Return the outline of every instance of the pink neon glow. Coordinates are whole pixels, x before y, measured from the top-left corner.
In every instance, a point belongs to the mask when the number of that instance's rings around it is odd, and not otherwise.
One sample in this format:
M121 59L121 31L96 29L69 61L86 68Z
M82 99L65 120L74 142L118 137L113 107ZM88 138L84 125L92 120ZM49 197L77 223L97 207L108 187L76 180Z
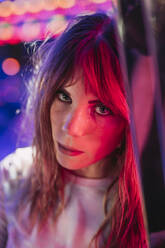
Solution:
M81 0L69 0L71 1L64 0L56 2L48 2L44 0L42 1L36 0L34 6L34 1L30 0L28 1L16 0L18 1L10 2L8 1L1 3L0 13L1 31L3 26L3 31L4 31L3 23L5 22L8 26L7 29L5 25L5 30L2 37L0 34L0 44L10 43L12 44L17 43L23 41L30 41L36 39L44 39L47 31L54 31L56 35L63 31L68 20L65 16L69 16L71 17L81 13L88 12L95 12L97 9L106 11L111 9L112 5L111 1L105 0L93 1L89 0L85 1ZM27 22L30 27L28 20L30 19L34 19L36 23L40 23L40 30L37 31L35 36L33 35L27 30L26 35L23 31L23 25L26 26ZM62 18L54 21L54 26L59 28L53 28L53 20L56 15ZM8 31L10 25L13 31ZM33 23L31 23L30 29L33 28ZM7 37L6 35L10 33ZM47 30L47 26L49 29Z

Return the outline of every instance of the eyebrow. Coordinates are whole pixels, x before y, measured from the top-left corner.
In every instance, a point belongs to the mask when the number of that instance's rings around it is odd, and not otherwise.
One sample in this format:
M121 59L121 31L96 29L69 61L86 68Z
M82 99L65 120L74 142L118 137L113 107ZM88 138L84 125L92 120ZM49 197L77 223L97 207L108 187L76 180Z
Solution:
M96 100L89 100L88 103L93 104L97 103L101 103L102 102L98 99L94 99ZM68 95L70 97L71 97L70 93L65 89L63 88L60 90L64 91L64 93Z
M91 104L96 103L101 103L101 101L96 99L97 100L91 100L87 102Z

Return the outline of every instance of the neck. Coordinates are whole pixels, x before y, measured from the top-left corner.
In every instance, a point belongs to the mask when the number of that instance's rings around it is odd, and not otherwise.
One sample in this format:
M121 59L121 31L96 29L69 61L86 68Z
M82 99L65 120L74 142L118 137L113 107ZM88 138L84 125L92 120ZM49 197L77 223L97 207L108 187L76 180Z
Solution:
M111 160L108 158L105 159L100 161L99 161L95 163L84 168L83 168L76 170L71 170L65 169L67 170L71 173L77 176L78 176L91 179L99 179L108 177L112 177L112 180L116 175L116 174L113 168Z

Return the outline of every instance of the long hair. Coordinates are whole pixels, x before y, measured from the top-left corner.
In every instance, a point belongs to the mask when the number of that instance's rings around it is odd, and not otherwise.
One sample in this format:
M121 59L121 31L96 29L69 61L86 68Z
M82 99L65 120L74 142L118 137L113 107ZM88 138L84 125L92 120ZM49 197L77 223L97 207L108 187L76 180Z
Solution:
M31 82L31 90L27 106L32 112L34 120L34 132L33 145L35 149L35 153L33 165L33 170L28 182L29 188L25 199L30 202L30 218L33 225L38 220L41 228L51 215L56 219L59 215L64 207L64 181L61 168L56 159L51 129L50 116L50 108L57 93L57 91L66 85L73 83L75 75L78 71L82 71L85 87L86 88L90 87L93 91L104 104L112 110L114 114L121 116L127 123L124 132L124 136L121 142L121 147L112 153L113 163L113 167L117 171L117 175L114 180L105 193L104 200L104 207L105 217L102 224L93 238L89 246L93 241L98 248L99 235L108 227L109 233L108 237L105 241L105 248L112 247L125 247L129 248L138 247L147 247L147 241L142 212L141 203L131 136L129 124L129 111L125 93L119 60L117 35L116 34L116 25L113 19L103 13L97 13L90 15L80 16L74 19L68 26L61 36L56 39L49 40L39 47L35 55L35 65L33 79Z

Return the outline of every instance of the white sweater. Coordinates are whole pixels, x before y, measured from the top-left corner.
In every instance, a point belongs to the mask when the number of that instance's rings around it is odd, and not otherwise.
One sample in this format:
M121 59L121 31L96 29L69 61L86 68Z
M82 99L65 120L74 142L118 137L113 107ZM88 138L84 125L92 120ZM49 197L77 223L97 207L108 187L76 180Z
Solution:
M38 232L38 227L37 223L31 232L27 232L25 225L27 217L28 219L29 205L23 210L24 222L20 223L13 210L11 211L16 199L12 199L19 186L19 180L26 180L27 176L32 164L32 150L29 146L28 148L21 148L16 150L16 152L8 156L1 162L0 179L0 248L87 248L90 241L104 219L103 206L103 196L106 189L111 182L109 178L99 179L89 179L76 176L69 172L65 172L67 180L67 184L65 188L65 198L69 199L66 207L55 224L52 219L49 219L47 226L44 227L42 232ZM7 243L5 247L5 240L7 237Z

